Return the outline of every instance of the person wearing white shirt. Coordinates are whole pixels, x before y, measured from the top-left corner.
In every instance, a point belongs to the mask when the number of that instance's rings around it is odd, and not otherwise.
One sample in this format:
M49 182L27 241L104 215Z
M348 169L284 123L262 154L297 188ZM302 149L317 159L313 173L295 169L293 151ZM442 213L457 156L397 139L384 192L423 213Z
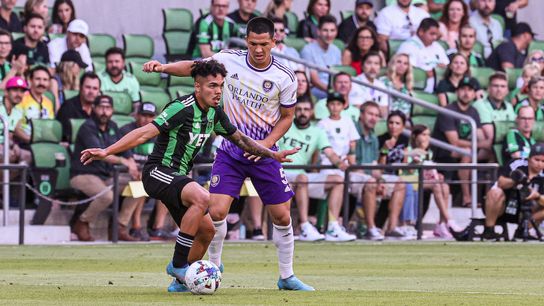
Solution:
M422 9L411 5L412 0L397 0L397 3L386 7L381 10L375 21L381 50L386 54L388 54L388 39L401 40L405 40L413 36L423 19L430 17L429 13Z
M470 25L475 28L477 40L484 46L484 57L486 58L490 55L494 48L498 46L498 41L502 41L504 39L502 26L497 20L491 17L496 5L495 0L477 0L477 10L471 16L469 20Z
M407 54L410 58L410 62L413 66L426 71L427 77L426 92L432 93L434 89L434 73L433 69L437 67L444 68L449 64L449 59L445 51L437 41L439 36L439 25L437 21L431 18L426 18L421 23L418 29L417 34L402 44L396 54Z
M349 95L349 99L351 104L358 107L368 101L375 101L380 107L380 112L382 117L387 116L388 108L388 95L376 89L354 83L351 91ZM362 62L363 62L362 67L363 73L357 76L355 79L375 86L379 88L386 89L385 85L378 77L380 70L381 62L381 58L379 53L375 51L370 51L363 57Z
M86 71L93 71L92 61L89 48L85 42L88 34L89 28L86 22L80 19L75 19L68 25L66 37L61 38L57 38L48 43L50 65L53 69L60 61L62 54L68 50L76 50L80 55L83 61L87 66Z
M273 18L272 20L274 24L275 36L276 42L276 46L272 50L285 55L298 59L300 59L300 56L297 50L284 44L283 40L285 39L286 35L286 27L282 19L277 18ZM299 64L279 57L275 57L274 59L295 71L299 69Z

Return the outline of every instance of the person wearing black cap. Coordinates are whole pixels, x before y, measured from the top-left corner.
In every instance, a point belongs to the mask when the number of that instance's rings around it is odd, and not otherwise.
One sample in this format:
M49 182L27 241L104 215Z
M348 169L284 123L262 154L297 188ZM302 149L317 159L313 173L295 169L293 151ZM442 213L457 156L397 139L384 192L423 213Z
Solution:
M51 84L51 89L56 99L61 105L64 104L65 99L64 94L64 90L79 90L79 84L80 72L88 66L82 59L78 51L74 50L68 50L63 53L59 63L57 64L56 73L52 79Z
M357 29L365 25L371 27L375 31L377 31L376 26L371 19L374 15L373 7L374 7L373 1L369 0L356 0L354 14L348 17L341 22L338 28L338 38L342 40L346 45L350 42L353 36Z
M476 91L479 87L477 80L471 77L465 77L460 81L456 91L458 101L448 104L445 108L470 117L475 120L477 128L478 147L490 147L492 142L484 137L479 115L477 111L471 104L474 100L476 96ZM459 148L471 149L471 126L468 122L454 118L450 116L439 114L432 134L432 138L446 142ZM470 162L470 157L465 156L445 150L439 148L435 148L435 161L441 163L466 163ZM463 203L470 203L471 199L470 194L470 188L469 184L461 184L463 196ZM461 180L466 181L470 181L470 170L459 170L458 175ZM451 179L453 174L452 172L441 171L447 180Z
M538 143L531 146L531 151L528 159L515 159L500 169L499 178L492 188L488 191L484 208L485 218L485 225L482 237L487 240L497 240L497 235L494 230L497 219L501 217L507 222L518 223L520 218L520 211L519 206L522 201L535 201L538 205L534 207L532 217L538 224L544 219L544 155L544 143ZM520 199L520 193L517 187L520 183L525 183L529 185L531 192L529 196L524 199ZM519 229L514 236L516 238L521 237ZM522 176L526 176L524 182L518 181Z
M512 31L512 35L511 39L503 42L495 49L493 51L487 60L487 66L497 70L505 71L506 68L522 68L527 55L526 51L532 41L533 41L535 34L528 23L521 22L516 25Z
M89 148L109 146L121 138L117 126L111 119L113 112L113 99L106 95L99 95L94 102L92 116L84 122L78 132L71 161L71 176L70 183L72 188L79 190L90 197L100 193L112 183L113 165L118 164L128 167L128 174L122 174L119 178L121 189L131 180L138 180L140 176L137 166L130 151L112 157L106 160L96 162L86 166L80 161L80 152ZM89 231L89 223L94 222L102 211L106 209L113 202L113 192L110 191L98 197L90 203L88 208L78 217L71 229L80 241L94 241ZM119 240L134 241L137 239L129 235L127 226L133 211L144 198L136 199L127 197L123 201L122 208L118 218L119 226Z

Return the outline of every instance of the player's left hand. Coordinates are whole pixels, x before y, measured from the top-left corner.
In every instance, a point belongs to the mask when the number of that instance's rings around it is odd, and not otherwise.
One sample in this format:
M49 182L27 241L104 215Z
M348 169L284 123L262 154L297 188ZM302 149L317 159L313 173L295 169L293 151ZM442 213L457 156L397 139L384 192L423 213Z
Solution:
M91 163L92 161L97 160L101 160L105 159L108 155L104 149L98 148L92 148L90 149L82 150L80 160L83 165L87 165Z
M298 147L288 150L286 150L275 152L274 153L274 159L275 159L281 163L292 162L292 159L287 158L287 156L292 155L298 152L301 149Z

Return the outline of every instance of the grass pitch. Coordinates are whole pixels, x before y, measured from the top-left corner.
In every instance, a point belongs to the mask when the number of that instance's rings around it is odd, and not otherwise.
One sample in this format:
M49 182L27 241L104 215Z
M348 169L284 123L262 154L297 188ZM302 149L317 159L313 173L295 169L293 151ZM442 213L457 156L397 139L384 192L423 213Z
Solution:
M171 280L164 272L165 265L171 259L173 244L135 244L75 246L0 246L0 304L65 305L93 304L219 304L372 305L544 305L543 261L544 245L516 243L449 243L434 242L412 243L366 243L356 242L347 244L314 243L296 243L295 273L304 281L314 286L318 292L292 292L278 291L275 284L278 276L275 249L272 243L227 243L224 252L225 271L221 288L214 296L197 296L189 294L169 294L165 290Z

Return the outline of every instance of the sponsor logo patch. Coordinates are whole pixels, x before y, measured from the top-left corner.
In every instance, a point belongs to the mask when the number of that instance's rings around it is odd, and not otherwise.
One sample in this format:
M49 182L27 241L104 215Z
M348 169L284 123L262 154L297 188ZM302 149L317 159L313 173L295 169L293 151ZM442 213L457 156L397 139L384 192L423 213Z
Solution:
M272 88L273 86L273 82L268 80L264 80L262 85L263 89L265 92L269 92Z
M216 187L219 184L220 180L220 176L218 175L213 175L211 179L210 184L212 187Z

